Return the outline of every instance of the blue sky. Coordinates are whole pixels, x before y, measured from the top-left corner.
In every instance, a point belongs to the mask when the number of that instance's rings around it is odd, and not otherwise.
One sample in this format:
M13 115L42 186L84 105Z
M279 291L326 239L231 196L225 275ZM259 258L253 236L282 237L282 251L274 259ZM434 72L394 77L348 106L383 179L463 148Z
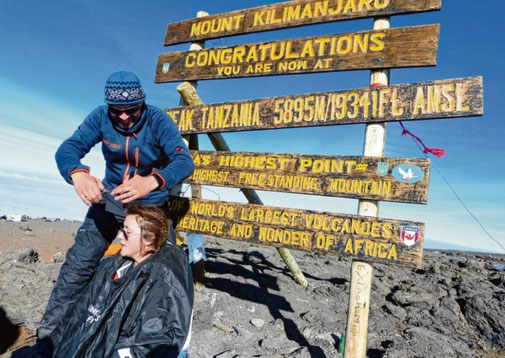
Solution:
M188 43L167 47L162 46L166 24L195 17L197 11L204 10L212 14L267 4L274 1L197 1L171 2L156 0L145 2L131 0L43 1L28 0L22 2L2 1L0 8L0 121L0 214L22 214L83 220L86 210L69 185L59 176L53 157L58 145L71 134L88 113L103 102L103 86L110 72L126 69L137 73L141 80L149 103L164 108L175 107L179 104L178 83L154 84L154 77L158 54L165 52L188 50ZM448 154L441 159L432 156L432 171L428 205L381 203L379 217L426 222L426 247L449 247L504 252L483 231L464 209L437 171L442 173L470 209L492 235L505 246L504 126L500 109L504 72L502 62L505 44L500 35L505 3L500 0L473 1L467 0L443 0L442 11L391 17L391 27L441 23L437 67L397 69L391 71L390 84L396 84L475 76L484 76L484 116L478 117L404 122L406 128L424 140L427 146L445 148ZM369 70L326 73L199 81L198 92L204 102L209 103L366 87L369 83ZM223 134L232 150L244 151L316 154L361 155L365 125L347 125L316 128L304 128ZM205 45L211 47L366 30L372 28L372 18L324 24L210 40ZM265 204L355 214L357 209L357 200L300 195L259 192ZM387 124L386 157L425 157L409 136L402 136L399 124ZM205 198L244 202L237 189L204 189ZM84 161L96 176L102 177L104 169L99 148L95 148ZM202 149L213 149L205 136L200 136Z

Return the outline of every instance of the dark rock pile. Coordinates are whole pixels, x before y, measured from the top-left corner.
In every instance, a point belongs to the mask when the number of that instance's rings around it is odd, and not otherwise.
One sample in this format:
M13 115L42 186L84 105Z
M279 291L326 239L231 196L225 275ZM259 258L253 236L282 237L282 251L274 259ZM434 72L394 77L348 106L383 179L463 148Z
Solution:
M309 283L307 288L300 287L293 280L275 249L224 240L207 239L206 289L196 293L192 343L189 357L338 357L338 346L345 331L350 280L350 260L301 252L292 251ZM368 334L367 357L505 357L505 259L500 256L472 253L425 251L422 270L375 264ZM39 262L33 249L0 255L0 320L35 331L61 264L61 256L58 263Z

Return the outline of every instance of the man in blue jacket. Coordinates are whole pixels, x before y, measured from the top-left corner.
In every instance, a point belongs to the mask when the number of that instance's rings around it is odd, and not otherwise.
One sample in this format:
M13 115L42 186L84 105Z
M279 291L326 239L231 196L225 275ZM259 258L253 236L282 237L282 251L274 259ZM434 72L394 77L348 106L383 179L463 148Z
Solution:
M90 113L69 139L64 141L57 151L55 156L59 171L65 180L74 186L75 191L84 203L90 207L83 224L76 234L75 243L68 251L37 333L38 338L42 341L50 335L76 297L86 286L92 277L105 250L115 237L122 224L121 216L108 209L116 203L120 205L132 202L164 207L167 203L170 189L193 173L194 167L192 158L173 120L160 109L145 103L145 94L136 75L124 70L110 75L105 86L105 105L100 106ZM102 150L106 164L105 178L101 180L90 174L90 168L80 161L98 142L102 142ZM171 229L171 238L175 238Z

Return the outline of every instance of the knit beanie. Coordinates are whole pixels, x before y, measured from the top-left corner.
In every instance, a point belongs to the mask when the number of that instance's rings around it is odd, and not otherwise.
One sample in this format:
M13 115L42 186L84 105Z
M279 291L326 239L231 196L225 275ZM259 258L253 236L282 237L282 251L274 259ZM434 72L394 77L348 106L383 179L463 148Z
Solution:
M105 102L110 105L131 105L139 103L145 100L145 94L141 86L140 81L136 75L128 71L120 71L111 74L107 80L105 86Z

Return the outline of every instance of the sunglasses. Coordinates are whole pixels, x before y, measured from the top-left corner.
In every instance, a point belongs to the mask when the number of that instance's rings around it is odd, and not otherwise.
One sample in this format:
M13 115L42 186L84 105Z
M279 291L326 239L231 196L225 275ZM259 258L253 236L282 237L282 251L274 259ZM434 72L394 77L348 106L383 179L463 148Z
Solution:
M120 108L114 107L109 105L108 108L111 115L115 116L119 116L123 113L127 114L128 115L132 115L136 113L142 106L142 104L138 105L139 104L132 106L124 108Z
M122 229L120 229L117 236L120 236L118 235L122 234L125 240L128 241L130 236L131 237L132 237L136 235L140 235L140 233L136 233L132 234L129 235L123 227Z

